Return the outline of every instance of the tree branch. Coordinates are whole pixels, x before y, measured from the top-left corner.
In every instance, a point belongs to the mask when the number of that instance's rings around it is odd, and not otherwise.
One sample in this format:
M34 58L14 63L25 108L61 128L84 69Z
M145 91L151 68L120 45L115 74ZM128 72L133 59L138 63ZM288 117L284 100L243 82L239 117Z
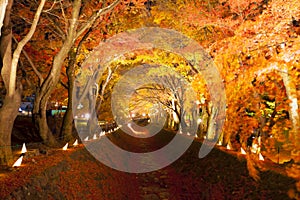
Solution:
M29 31L23 39L18 43L17 47L14 52L13 55L11 70L12 73L10 75L10 82L8 91L8 95L11 96L15 93L16 79L16 72L19 58L23 48L28 41L30 40L34 33L36 29L40 16L46 0L41 0L41 1L35 14L34 19Z
M84 32L91 27L94 23L100 16L105 14L109 12L119 4L121 0L117 0L115 1L110 5L104 8L102 8L95 13L88 19L86 24L79 29L75 38L77 38Z

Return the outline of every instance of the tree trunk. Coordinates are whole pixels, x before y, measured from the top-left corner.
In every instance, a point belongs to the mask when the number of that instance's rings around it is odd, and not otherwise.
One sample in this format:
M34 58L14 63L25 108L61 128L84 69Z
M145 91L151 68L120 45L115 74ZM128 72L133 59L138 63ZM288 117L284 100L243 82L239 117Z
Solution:
M13 125L18 113L18 109L15 105L20 105L21 99L20 91L18 91L11 97L10 98L7 94L5 98L3 106L0 110L0 161L0 165L9 165L9 167L12 163L12 159L11 140L11 135L13 127Z
M212 106L211 109L211 113L209 119L207 134L207 139L212 140L217 139L215 138L216 136L216 128L217 130L216 124L217 124L216 122L217 118L216 120L218 110L217 109L215 106Z
M45 144L51 146L55 146L57 143L51 131L48 126L46 113L47 101L43 100L43 98L46 98L44 93L41 93L41 91L37 91L35 99L33 111L33 115L32 115L35 126L39 132L39 134Z
M72 110L73 104L73 92L75 77L74 73L75 67L75 65L76 55L74 51L71 51L69 54L69 64L66 70L66 72L68 80L68 103L66 112L64 115L61 131L61 137L62 137L64 141L69 141L73 139L72 130L73 132L73 114Z
M1 35L1 28L2 28L5 15L6 7L8 3L8 0L0 0L0 37Z
M294 155L297 161L300 161L299 156L299 148L300 144L299 135L299 120L300 120L299 116L299 112L297 96L297 90L295 85L292 81L290 76L289 75L287 67L285 67L283 71L278 71L281 76L283 80L286 91L286 94L289 100L289 113L290 119L292 122L292 129L290 133L292 136L290 137L290 141L295 143L291 146L292 150L291 154Z
M4 84L6 91L6 93L2 108L0 110L0 165L10 165L12 161L11 139L11 135L15 118L17 117L18 112L18 108L20 104L21 100L21 87L17 86L17 90L15 86L12 91L10 89L11 79L11 75L16 73L12 70L12 66L17 64L18 60L16 58L12 59L12 50L11 46L12 42L12 37L11 22L10 15L13 1L9 1L6 8L5 17L3 21L3 34L1 35L0 46L0 56L2 59L2 63L1 74Z
M81 0L73 0L73 6L72 17L69 21L69 27L66 40L64 42L61 49L54 58L52 67L50 72L39 89L37 94L33 111L34 122L39 131L40 135L44 142L46 144L50 146L55 146L56 141L51 132L49 128L47 123L46 112L46 108L48 100L53 90L56 86L60 79L61 69L68 54L74 43L76 38L76 34L77 22L81 6Z

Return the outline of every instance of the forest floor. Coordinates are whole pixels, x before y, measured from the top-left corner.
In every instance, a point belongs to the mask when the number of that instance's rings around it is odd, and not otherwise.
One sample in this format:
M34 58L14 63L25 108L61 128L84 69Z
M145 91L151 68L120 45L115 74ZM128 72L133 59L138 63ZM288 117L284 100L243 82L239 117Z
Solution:
M201 143L195 140L182 157L167 167L153 172L136 174L117 171L106 166L95 159L81 143L78 147L69 148L66 152L61 149L47 149L37 141L27 145L28 150L38 148L45 149L46 153L32 156L25 156L21 167L8 169L0 171L0 199L106 199L114 199L118 200L127 199L144 199L148 200L163 199L257 199L293 199L295 188L295 181L284 174L283 166L266 160L266 166L265 171L260 172L260 181L255 181L249 176L244 157L222 147L213 149L205 158L199 159L198 154ZM122 147L138 152L141 148L149 150L165 145L172 139L173 135L163 131L143 145L139 140L133 140L117 130L108 137L113 141L118 141L122 138ZM16 146L17 142L21 142L22 136L18 135L13 138L20 141L14 142L16 152L20 151L22 145ZM21 133L24 138L26 133L16 128L15 134ZM26 130L31 130L31 126L21 123Z

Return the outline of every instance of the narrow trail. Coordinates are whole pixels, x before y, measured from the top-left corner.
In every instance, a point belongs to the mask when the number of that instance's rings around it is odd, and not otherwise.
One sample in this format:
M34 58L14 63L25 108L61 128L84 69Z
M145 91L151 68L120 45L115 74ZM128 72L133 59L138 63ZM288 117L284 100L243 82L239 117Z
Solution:
M82 144L80 147L71 149L65 152L60 150L52 150L47 156L43 155L32 158L24 158L24 166L19 169L8 173L0 177L0 199L26 199L30 200L35 199L64 199L127 200L158 200L162 199L181 200L197 200L248 199L269 199L276 200L289 199L287 194L289 190L294 188L295 180L271 171L261 172L261 181L255 182L249 175L246 166L245 160L232 155L218 149L214 149L203 159L198 159L198 154L201 144L195 140L181 158L170 165L158 170L146 173L128 173L115 170L106 166L94 158L86 149ZM170 142L175 134L166 131L162 131L153 137L147 138L135 138L129 135L125 134L119 130L109 135L108 138L119 147L132 152L147 152L156 150L164 146ZM143 161L150 165L165 158L163 154L159 157L145 157ZM103 150L100 146L98 150Z

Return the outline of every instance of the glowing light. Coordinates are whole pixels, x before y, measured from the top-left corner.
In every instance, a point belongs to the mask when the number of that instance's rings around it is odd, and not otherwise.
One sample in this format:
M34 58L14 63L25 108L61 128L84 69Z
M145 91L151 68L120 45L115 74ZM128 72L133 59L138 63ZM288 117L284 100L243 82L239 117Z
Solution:
M89 119L90 118L90 114L88 113L87 113L84 115L86 119Z
M188 131L187 134L189 137L191 135Z
M77 138L73 144L73 146L77 146L78 145L78 141Z
M260 152L259 156L259 160L264 161L264 158Z
M22 154L27 152L27 149L25 144L24 142L22 148L21 152Z
M245 150L241 147L241 154L246 155L246 154Z
M258 149L258 144L253 144L251 150L252 153L256 153Z
M102 131L99 136L101 137L105 135L105 133L106 132Z
M97 139L97 137L95 133L93 136L93 140Z
M68 143L66 143L64 147L61 149L65 151L65 149L66 151L68 147Z
M222 145L222 141L220 140L219 139L218 146L221 146Z
M229 142L226 147L226 149L230 150L231 148L229 144Z
M19 156L19 159L14 163L12 167L17 167L21 166L22 161L23 157L22 155L20 158Z
M88 141L89 139L88 135L84 140L84 141Z
M202 121L202 119L198 119L197 122L197 124L200 124Z
M147 115L144 113L141 115L144 117Z

